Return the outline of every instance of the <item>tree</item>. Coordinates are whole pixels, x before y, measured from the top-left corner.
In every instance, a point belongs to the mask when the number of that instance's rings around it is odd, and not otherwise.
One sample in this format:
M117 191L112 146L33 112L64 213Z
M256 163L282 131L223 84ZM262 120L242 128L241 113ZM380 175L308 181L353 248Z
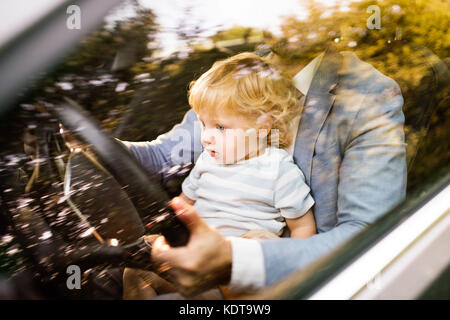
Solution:
M309 1L309 14L308 19L300 21L292 17L286 19L282 27L283 35L273 40L271 45L281 58L281 65L293 75L303 66L331 45L342 51L354 51L360 59L371 64L381 72L397 81L401 88L405 101L403 109L406 119L405 131L407 142L407 161L414 164L414 170L409 173L408 184L411 187L428 175L441 163L447 163L450 158L450 132L441 128L448 128L450 124L448 73L448 59L450 48L450 6L447 0L384 0L380 1L352 1L345 9L338 5L328 9L313 1ZM366 11L369 5L378 5L381 13L381 28L371 30L366 27L366 22L371 14ZM416 150L421 156L416 158Z

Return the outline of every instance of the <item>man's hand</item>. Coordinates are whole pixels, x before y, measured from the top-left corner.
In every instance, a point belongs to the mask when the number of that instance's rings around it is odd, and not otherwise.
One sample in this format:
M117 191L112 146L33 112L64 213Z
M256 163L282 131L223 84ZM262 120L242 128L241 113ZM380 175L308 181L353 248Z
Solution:
M207 225L189 204L182 199L177 197L171 201L171 205L177 214L178 218L186 225L190 232L190 238L188 244L182 247L170 247L163 236L158 237L153 241L152 260L161 264L161 268L162 275L175 285L180 293L186 296L195 295L221 284L226 284L230 281L232 258L231 243L216 230Z

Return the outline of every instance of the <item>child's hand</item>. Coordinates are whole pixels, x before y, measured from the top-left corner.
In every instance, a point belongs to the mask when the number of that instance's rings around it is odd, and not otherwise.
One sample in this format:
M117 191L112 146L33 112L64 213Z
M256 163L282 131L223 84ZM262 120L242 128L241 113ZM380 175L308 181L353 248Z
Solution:
M193 206L195 203L195 201L189 198L182 192L179 196L183 201L191 206Z

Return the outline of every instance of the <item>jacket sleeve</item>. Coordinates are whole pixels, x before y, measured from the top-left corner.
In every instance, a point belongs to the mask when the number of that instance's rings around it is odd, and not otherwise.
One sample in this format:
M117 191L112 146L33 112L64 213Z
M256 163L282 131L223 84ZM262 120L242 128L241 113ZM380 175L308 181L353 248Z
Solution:
M158 178L163 182L169 179L170 176L177 175L188 175L190 167L196 160L202 151L201 140L200 141L201 128L195 113L191 108L185 115L181 123L176 125L167 133L160 135L154 141L134 142L121 141L147 170Z
M393 80L387 79L377 92L367 93L353 123L344 153L339 171L339 177L337 207L337 225L329 231L317 234L307 239L298 239L288 238L266 241L261 241L263 251L266 277L265 284L269 285L277 282L289 274L305 267L312 262L325 255L358 233L404 199L406 192L406 167L404 135L403 129L404 117L402 110L403 100L399 87Z

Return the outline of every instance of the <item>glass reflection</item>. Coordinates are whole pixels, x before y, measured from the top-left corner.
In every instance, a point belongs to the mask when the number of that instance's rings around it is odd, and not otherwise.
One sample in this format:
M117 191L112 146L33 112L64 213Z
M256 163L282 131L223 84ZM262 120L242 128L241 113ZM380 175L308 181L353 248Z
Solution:
M399 84L404 100L406 159L408 166L408 190L412 189L437 168L447 163L450 158L449 140L448 69L450 43L448 2L440 0L423 1L391 0L377 1L381 14L380 29L368 29L367 22L371 14L366 11L373 1L285 1L281 4L275 1L193 1L188 4L177 1L130 1L107 18L103 27L82 42L81 47L68 58L57 71L47 77L36 95L21 103L20 113L7 136L1 156L3 202L12 201L25 218L24 207L54 221L54 228L65 228L63 240L70 241L80 237L89 242L93 236L90 227L75 220L69 223L65 219L71 209L60 207L64 196L62 175L58 168L49 169L45 161L36 156L47 147L42 143L55 130L55 123L43 124L44 120L49 118L46 110L66 96L76 101L98 119L104 129L118 139L133 141L151 141L180 122L189 108L186 92L189 83L211 67L214 62L245 51L254 51L266 54L272 52L274 62L292 77L332 45L337 51L350 51ZM74 199L96 215L91 219L104 239L117 239L127 242L133 233L121 236L106 227L117 220L122 207L113 201L126 202L114 183L87 160L77 154L78 163L73 166L74 185L80 189ZM26 269L23 249L15 240L10 226L1 230L0 253L1 269L10 275ZM27 234L29 243L40 243L43 247L54 238L50 230L42 229L38 220L34 232ZM167 182L166 189L171 194L178 194L181 177ZM316 165L335 166L337 160L332 157L317 160ZM70 152L61 145L57 155L66 165ZM323 176L314 181L316 188L329 183L330 177ZM359 80L370 81L361 69ZM41 183L37 190L33 190L34 181ZM350 92L348 96L357 96L358 92ZM365 169L362 165L359 169L363 175ZM29 196L35 191L35 200ZM29 224L29 220L19 222Z

